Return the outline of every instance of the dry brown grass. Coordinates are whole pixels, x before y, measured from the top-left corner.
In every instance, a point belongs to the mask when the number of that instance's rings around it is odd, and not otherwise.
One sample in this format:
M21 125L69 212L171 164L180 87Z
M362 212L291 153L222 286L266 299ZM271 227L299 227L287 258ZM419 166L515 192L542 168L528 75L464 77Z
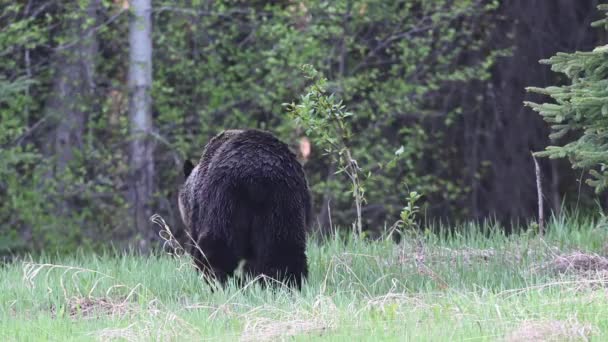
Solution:
M88 334L101 341L119 340L122 341L178 341L184 339L190 340L200 338L201 332L192 325L173 313L151 307L141 312L140 319L124 328L107 328Z
M583 287L604 287L608 286L608 258L597 254L576 251L565 254L559 254L555 253L550 260L535 266L530 270L533 272L545 272L554 273L564 277L569 280L576 282Z
M599 255L579 252L574 252L569 254L555 256L551 262L552 269L559 273L576 272L601 272L608 271L608 258Z
M427 303L417 296L407 294L403 293L388 293L388 294L380 296L375 297L369 300L364 308L365 309L373 308L382 312L386 311L386 308L390 308L395 306L399 307L404 306L408 308L409 310L414 309L426 309L431 307L431 305Z
M421 244L409 246L404 245L396 247L396 257L387 263L397 263L401 265L407 265L411 266L413 271L430 279L443 289L449 288L449 284L438 274L433 270L436 265L441 265L448 264L452 266L461 265L469 267L488 263L494 258L498 257L499 253L492 249L476 249L472 248L454 249L443 247L438 249L430 250Z
M507 342L528 342L532 341L536 342L545 341L588 341L591 336L597 332L597 328L589 324L584 324L573 318L568 320L538 320L522 322L518 327L507 335L504 340Z
M131 314L136 311L134 306L126 300L119 300L108 297L102 298L71 297L67 301L64 310L65 310L65 314L74 319L91 319L98 318L102 316L119 317L123 317ZM50 310L53 317L56 317L59 313L56 307L52 306Z
M75 319L85 319L106 316L121 317L129 314L136 308L131 302L132 297L136 295L141 288L139 284L131 288L121 284L115 284L107 288L103 296L94 296L93 294L103 280L110 280L117 281L114 277L99 271L80 267L42 263L25 262L23 268L23 278L25 285L31 288L37 287L40 277L44 275L42 282L50 289L50 275L54 272L60 273L58 279L52 280L58 282L63 295L65 304L58 307L54 306L50 307L51 316L66 315ZM79 285L79 277L86 274L98 276L87 292L83 291ZM118 291L127 295L116 295ZM76 294L69 295L72 291Z
M401 264L418 264L422 263L430 265L433 264L444 264L474 266L483 263L488 263L493 259L502 257L517 262L521 259L521 256L492 249L488 249L464 248L456 249L444 247L429 249L423 245L413 246L408 246L402 243L402 246L395 247L396 256L394 262Z
M45 263L39 263L25 262L23 269L23 279L26 286L33 288L40 285L45 286L50 290L50 282L58 282L65 301L59 307L51 306L50 311L51 316L55 318L61 315L67 316L75 320L94 319L103 317L120 318L126 318L135 322L125 327L119 328L109 328L92 332L88 335L103 341L113 340L132 341L155 340L159 341L176 340L186 337L195 337L201 335L199 330L167 308L147 289L141 284L130 286L118 283L116 278L105 273L86 268ZM96 279L86 291L81 288L79 278L83 275L94 275ZM111 285L105 284L106 289L101 296L94 296L95 291L105 279ZM143 305L136 303L133 299L137 298L152 298ZM58 277L51 277L52 272L59 272Z
M337 314L338 310L330 297L319 297L310 310L296 310L289 312L282 311L277 312L278 308L268 307L262 307L256 308L244 315L246 322L240 341L273 341L280 340L294 336L304 334L314 334L321 335L336 328ZM268 317L273 316L278 318Z

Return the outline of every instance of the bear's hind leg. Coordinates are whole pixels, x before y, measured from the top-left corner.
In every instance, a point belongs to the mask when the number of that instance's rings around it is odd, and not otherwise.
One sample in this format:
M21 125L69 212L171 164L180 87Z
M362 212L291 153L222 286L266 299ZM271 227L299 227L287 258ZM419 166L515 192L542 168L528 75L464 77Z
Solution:
M193 255L197 255L194 261L198 269L204 274L207 281L215 279L223 286L226 284L228 277L232 276L239 263L239 259L237 257L229 247L227 242L224 239L207 235L208 236L202 235L198 241L198 247L193 247L200 249Z
M269 277L287 285L300 289L304 278L308 275L307 258L305 253L306 243L305 233L302 221L297 219L293 222L289 222L276 212L290 213L285 209L278 206L272 209L273 213L265 215L256 216L253 224L251 238L251 247L252 253L245 266L245 271L248 276L253 278L262 275Z
M248 260L245 270L248 276L252 278L262 275L269 277L291 287L294 286L298 289L301 289L302 281L308 275L307 264L307 260L303 246L287 241L277 241L273 245L267 246L267 250L260 255L255 256L254 260Z

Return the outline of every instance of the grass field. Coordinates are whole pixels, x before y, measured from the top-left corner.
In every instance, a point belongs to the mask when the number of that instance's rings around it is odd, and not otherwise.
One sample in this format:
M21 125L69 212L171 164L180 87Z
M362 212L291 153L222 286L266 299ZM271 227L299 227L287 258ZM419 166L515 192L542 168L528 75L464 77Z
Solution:
M0 267L0 341L70 340L176 340L259 341L263 340L400 341L455 341L608 340L608 257L608 227L592 220L562 219L550 222L547 235L542 239L530 234L505 236L490 227L462 227L468 234L441 238L432 233L409 238L396 245L389 241L368 241L336 239L322 244L311 241L308 250L311 275L299 294L285 289L273 292L251 285L244 289L230 288L212 293L190 266L187 258L163 254L155 256L81 254L63 258L42 257L35 260L20 260Z

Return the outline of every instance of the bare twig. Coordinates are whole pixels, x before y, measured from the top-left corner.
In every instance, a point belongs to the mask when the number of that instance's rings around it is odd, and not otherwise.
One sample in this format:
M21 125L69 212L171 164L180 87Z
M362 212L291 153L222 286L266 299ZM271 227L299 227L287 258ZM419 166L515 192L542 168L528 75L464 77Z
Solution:
M43 123L45 123L48 118L48 114L34 124L29 128L23 132L20 136L15 139L9 144L6 146L16 146L20 144L26 138L39 128Z
M357 215L356 226L356 230L359 236L362 234L362 205L363 199L360 182L358 175L360 170L355 161L352 157L349 149L347 147L346 152L348 160L347 169L346 167L347 173L353 185L353 191L355 202Z
M539 235L542 236L544 235L544 225L545 221L544 216L543 195L542 186L542 177L539 165L537 159L532 152L532 157L534 162L535 168L536 182L538 201L538 213Z
M109 25L118 19L122 14L126 13L126 9L122 9L110 17L103 23L97 26L90 28L87 32L76 39L67 43L63 44L53 48L54 51L59 51L68 49L74 46L84 40L89 38L103 28Z

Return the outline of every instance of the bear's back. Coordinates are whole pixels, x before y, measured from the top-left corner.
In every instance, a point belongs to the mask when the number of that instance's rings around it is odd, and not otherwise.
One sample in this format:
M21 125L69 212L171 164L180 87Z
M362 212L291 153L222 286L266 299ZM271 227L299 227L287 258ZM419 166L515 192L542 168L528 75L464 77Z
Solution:
M287 145L268 132L250 129L251 130L227 131L223 135L219 135L220 146L212 146L208 152L213 154L208 161L206 173L211 173L219 177L228 177L234 180L238 179L247 182L254 182L264 180L271 182L284 182L291 188L306 187L304 172L294 153L290 151Z

